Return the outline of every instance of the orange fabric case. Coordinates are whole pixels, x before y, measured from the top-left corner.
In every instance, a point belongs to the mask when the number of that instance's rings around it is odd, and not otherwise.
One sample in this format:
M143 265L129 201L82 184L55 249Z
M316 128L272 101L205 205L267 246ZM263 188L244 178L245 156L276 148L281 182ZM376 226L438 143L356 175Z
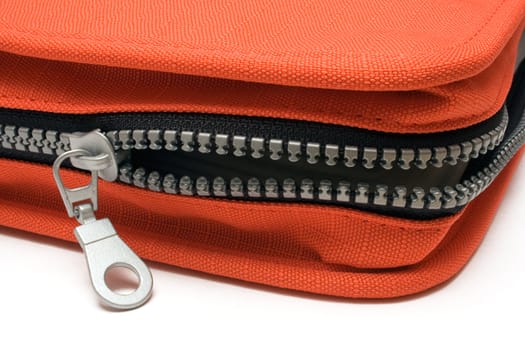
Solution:
M5 108L84 115L108 112L202 112L311 121L392 133L433 133L464 128L488 119L501 108L510 89L525 10L524 0L482 1L319 1L175 1L40 1L16 0L0 2L0 107ZM487 190L457 214L431 220L397 218L350 208L304 203L253 202L228 199L190 197L151 192L116 183L100 183L100 217L109 217L125 241L143 258L238 279L309 292L356 298L385 298L417 293L443 282L457 273L476 250L494 215L519 159L517 155ZM75 222L66 216L48 166L0 158L0 224L72 241ZM64 175L69 182L84 182L85 175L70 169Z

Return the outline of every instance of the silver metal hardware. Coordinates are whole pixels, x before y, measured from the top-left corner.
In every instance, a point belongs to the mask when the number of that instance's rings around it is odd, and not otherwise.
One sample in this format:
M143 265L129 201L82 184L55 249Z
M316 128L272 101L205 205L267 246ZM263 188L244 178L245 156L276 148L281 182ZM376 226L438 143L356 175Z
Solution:
M388 186L384 185L376 185L376 190L374 194L374 199L373 204L378 205L384 206L388 204L387 203Z
M458 194L456 198L457 204L458 206L462 206L468 203L470 196L469 190L462 184L457 184L455 188Z
M440 189L433 187L429 189L429 199L427 205L428 209L431 209L436 210L441 208L442 204L442 193Z
M58 135L59 133L55 131L48 131L47 130L45 139L43 141L43 153L52 155L53 154L58 154L58 148L59 150L58 141L59 140ZM10 130L6 129L7 134L9 137L10 131Z
M197 139L197 140L199 147L198 149L200 153L210 153L211 151L211 134L209 133L202 133L202 132L198 134Z
M306 178L297 180L287 179L279 182L273 178L255 178L247 179L235 178L227 183L220 177L213 179L218 184L209 195L245 198L263 197L270 199L282 198L309 201L336 201L342 203L387 206L398 208L409 208L413 210L428 210L449 209L464 206L490 184L509 159L497 154L495 160L474 178L452 187L424 189L417 187L408 192L406 184L389 187L385 185L373 184L362 182L352 189L348 181L340 181L334 185L328 179L322 180L317 184ZM384 169L395 166L407 170L417 167L424 167L447 164L452 165L460 161L468 161L475 148L471 141L456 145L451 145L446 148L439 147L420 149L384 149L376 153L369 150L366 158L371 160L376 154L375 166L379 165ZM180 184L173 176L168 174L163 181L169 184L162 189L165 193L183 193L189 195L196 194L191 184L196 180L185 176ZM364 148L362 157L359 161L359 149L355 146L346 146L343 152L345 167L351 165L358 166L364 157ZM306 161L311 164L318 162L320 155L320 145L313 143L306 143ZM129 183L128 179L130 171L125 163L120 170L120 180ZM264 139L256 139L252 138L250 142L250 153L260 148ZM501 152L505 154L514 152L519 142L510 142ZM143 180L147 187L148 175L139 170L141 181L138 181L138 186L142 186ZM328 154L339 155L338 146L330 147ZM280 143L274 142L273 150L281 152ZM228 140L228 136L224 134L223 140ZM504 127L500 126L499 137Z
M251 149L252 151L251 156L254 158L258 159L264 157L265 146L265 142L264 138L254 137L251 140Z
M145 130L134 130L132 134L132 137L134 141L133 144L134 144L134 148L140 150L146 149L148 148L148 144Z
M162 186L161 181L161 176L159 172L155 171L153 171L148 175L147 180L147 188L150 190L157 192L161 191Z
M161 130L148 130L147 134L147 138L150 142L149 143L149 149L154 150L160 150L163 148L164 144L163 135Z
M416 167L423 170L427 168L429 162L432 156L432 153L430 149L426 148L422 148L418 150L417 156L415 162Z
M288 199L292 199L296 198L296 185L294 179L288 178L283 180L283 197Z
M301 142L299 141L289 141L288 144L288 160L291 162L297 162L300 160L301 154Z
M70 140L73 147L89 140L95 140L96 145L88 145L88 149L80 148L74 148L58 156L53 165L53 174L67 211L70 217L75 217L80 224L74 231L75 235L85 254L92 285L102 302L111 307L119 309L131 309L142 305L150 298L153 284L151 273L144 263L121 239L108 219L96 219L95 212L98 207L98 177L108 169L117 169L116 159L111 148L109 153L94 153L90 151L102 149L109 144L109 140L102 141L98 132L93 132L94 136L80 135L71 135ZM126 267L135 273L140 281L136 290L128 294L120 294L110 289L106 282L107 271L115 267ZM76 188L69 188L64 185L60 172L60 167L67 158L74 164L79 164L83 169L91 171L91 180L87 185ZM108 178L113 180L118 176L111 171L107 171Z
M180 135L181 147L182 150L186 152L192 152L194 149L195 142L194 141L194 132L190 131L182 131Z
M375 163L377 156L377 149L375 148L369 147L365 147L364 149L363 162L363 167L367 169L372 169L375 167Z
M365 183L358 183L357 186L355 197L355 202L359 204L368 204L369 196L369 185Z
M120 130L118 134L118 138L120 142L120 145L123 150L128 150L132 148L133 148L132 137L131 138L132 131L130 130ZM49 132L48 131L46 134L46 140L49 136Z
M140 167L134 171L132 178L133 178L133 184L137 187L142 188L146 188L146 177L147 173L145 168Z
M404 170L409 170L411 167L415 157L415 151L412 149L406 149L402 148L401 151L401 156L398 163L400 168Z
M437 147L433 149L432 164L434 167L441 168L447 156L447 149L444 147Z
M165 144L164 148L169 151L174 151L178 149L178 141L177 139L178 135L177 131L171 130L167 130L169 131L165 131L163 135Z
M244 136L235 136L234 135L232 145L233 143L233 150L234 148L233 154L238 157L244 156L246 153L246 137Z
M314 164L318 163L320 156L320 144L316 143L312 143L308 142L306 146L307 162L310 164Z
M64 153L55 160L53 167L53 174L67 211L69 217L75 217L77 214L75 210L77 203L89 200L95 212L98 208L98 170L91 170L91 180L87 185L72 189L66 187L60 175L60 167L64 160L76 157L84 157L86 160L91 158L92 164L97 164L97 159L100 164L105 164L107 156L91 156L90 151L79 149L75 149Z
M31 137L29 138L29 142L30 144L28 148L28 151L34 153L39 153L39 151L43 148L44 132L42 129L33 129L31 132Z
M310 199L310 200L314 198L314 192L313 194L314 188L314 184L313 180L309 179L304 179L301 181L300 190L300 195L302 199Z
M230 191L232 196L235 197L243 197L244 195L244 188L243 183L241 179L237 177L235 177L230 180Z
M457 205L457 198L458 194L456 190L449 186L446 186L443 191L443 205L442 207L446 209L455 208Z
M274 160L278 160L281 158L282 154L283 144L282 140L271 139L269 143L270 159Z
M212 186L214 195L217 196L223 197L227 195L226 188L226 181L221 177L218 177L214 178Z
M188 195L190 196L194 194L193 183L193 179L188 176L182 176L179 181L180 193L184 195Z
M429 166L440 167L444 164L455 165L459 161L466 162L496 147L503 139L508 123L508 115L504 114L500 124L486 133L472 139L456 144L444 145L432 148L403 148L399 149L349 145L321 144L314 142L303 142L291 140L275 139L253 136L234 135L183 130L130 130L108 131L106 135L115 151L136 149L141 150L147 149L158 150L163 148L170 151L183 150L191 153L196 147L200 153L209 153L214 151L222 156L231 153L240 157L248 155L256 159L266 157L275 160L280 159L285 151L290 162L298 162L305 152L306 163L317 164L322 156L326 165L333 166L341 163L348 167L362 166L367 169L378 168L389 170L396 166L405 170L416 168L424 170ZM68 144L69 138L53 130L30 129L26 127L0 126L0 146L7 149L57 155L73 148ZM343 162L338 162L342 156Z
M335 166L337 163L339 159L339 146L337 145L329 144L325 146L325 161L326 165L331 166Z
M344 153L344 162L345 166L351 168L356 166L357 165L358 153L358 148L355 146L345 146Z
M407 198L407 188L403 186L396 186L394 189L393 197L392 206L399 208L403 208L406 206Z
M277 180L273 178L270 178L266 180L264 185L265 189L265 196L268 198L278 198L279 196L279 188Z
M480 137L482 141L482 146L480 150L481 155L482 154L486 154L488 152L491 141L490 137L488 134L484 134L480 136Z
M16 143L15 137L15 133L17 129L15 126L11 126L7 125L3 129L2 135L3 133L2 142L2 148L9 149L11 149L16 148L15 142Z
M82 248L85 254L91 280L94 289L104 303L111 307L118 309L132 309L140 306L147 302L150 297L152 292L153 282L151 274L148 268L140 258L123 242L112 225L108 218L96 220L93 216L75 229L74 233ZM106 279L107 272L114 267L124 267L133 271L139 277L139 284L137 289L129 294L120 294L113 291L107 286ZM78 210L90 210L87 204L82 204ZM89 217L89 215L84 214L84 216Z
M384 186L372 181L350 185L345 179L327 179L315 182L305 177L282 179L258 177L229 179L168 174L140 167L134 168L128 161L120 162L129 156L129 150L161 150L212 153L242 157L280 159L315 167L330 166L388 170L394 168L423 171L429 167L455 166L460 162L467 162L496 147L503 141L509 117L505 114L497 127L477 137L459 143L425 148L383 148L349 145L325 144L259 137L180 130L137 129L100 132L67 134L51 130L34 129L9 125L0 125L0 147L21 152L31 152L58 156L72 149L89 150L86 154L70 157L73 166L87 170L96 170L98 176L111 181L115 179L142 188L174 194L243 198L264 197L270 199L286 198L302 201L329 201L427 210L452 209L466 205L487 187L499 173L524 141L525 131L519 131L502 146L497 149L492 161L478 173L456 185L442 188L413 188L410 180L397 186Z
M18 129L18 135L14 137L16 141L15 148L20 151L27 151L29 143L29 128L25 127L22 127Z
M224 155L228 154L229 150L229 136L225 134L217 134L215 137L216 153L220 155Z
M482 147L482 142L481 138L475 138L471 141L473 145L472 153L471 151L470 159L471 158L478 158Z
M85 150L96 157L100 158L101 156L105 160L97 159L98 164L94 164L90 159L93 159L93 156L87 158L83 156L70 158L71 163L74 167L89 171L94 170L98 171L98 175L103 179L107 181L116 181L118 174L118 170L117 157L112 145L104 134L98 131L94 131L87 133L81 133L65 134L69 139L70 149L78 149Z
M177 194L178 192L177 188L178 182L174 175L172 174L168 174L164 176L162 183L162 185L164 192L172 194Z
M499 135L498 131L496 129L494 130L489 131L490 142L488 148L488 150L492 150L496 147L498 143Z
M461 153L461 149L460 145L455 144L457 145L451 145L447 147L447 158L445 159L446 163L452 166L456 165L458 163L458 159L460 159Z
M461 148L461 153L459 159L464 162L468 162L472 156L473 159L473 143L469 141L467 141L460 144Z
M415 187L409 197L410 201L410 207L414 209L423 209L425 204L424 200L425 192L421 187Z
M380 163L380 164L384 169L389 170L393 168L395 164L397 153L395 149L389 148L384 148L382 152L382 157Z
M124 183L131 184L132 182L133 168L131 164L127 163L121 166L119 170L119 180Z
M209 182L207 178L203 176L201 176L197 178L195 186L196 187L196 191L198 196L210 196L210 186Z
M339 202L349 202L350 200L350 183L345 181L340 181L338 184L336 192L336 200Z
M261 190L260 183L259 179L255 178L251 178L248 180L247 187L247 192L249 197L256 198L261 197Z
M318 195L320 200L327 201L331 201L332 199L332 182L329 180L321 180L319 186L319 193Z

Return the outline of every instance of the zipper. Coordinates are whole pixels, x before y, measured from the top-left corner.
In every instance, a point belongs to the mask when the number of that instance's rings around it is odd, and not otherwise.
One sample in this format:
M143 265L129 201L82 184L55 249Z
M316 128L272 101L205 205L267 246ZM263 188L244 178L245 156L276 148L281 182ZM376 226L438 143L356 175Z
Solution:
M185 130L128 130L110 131L105 134L111 141L115 150L124 149L143 150L147 149L190 152L197 151L204 154L215 152L220 155L226 155L231 154L236 157L250 156L255 159L267 157L272 160L278 160L285 158L292 163L299 162L303 156L307 163L312 165L321 162L328 166L335 166L341 163L346 167L351 168L359 166L369 169L380 167L385 170L389 170L396 166L404 170L409 170L415 167L423 170L430 166L440 168L445 164L456 165L459 161L466 162L493 149L502 142L508 122L508 115L504 113L500 123L492 130L464 142L436 147L406 148L399 149L388 147L381 148L368 146L352 145L322 144L315 142L308 142L304 143L298 140L268 139L256 136L249 139L243 135L231 135L224 133L214 133Z
M225 198L236 200L306 202L352 207L384 214L421 219L433 218L454 213L460 210L489 186L525 142L524 90L525 64L520 64L507 101L510 117L505 106L491 118L465 129L428 135L413 134L399 135L317 123L268 118L185 113L128 113L85 115L60 114L6 109L0 109L0 156L53 164L53 174L68 215L80 222L74 233L85 254L92 286L101 301L112 308L131 309L142 305L151 298L153 283L151 273L145 264L120 237L108 218L97 219L95 214L98 207L98 179L117 181L152 191L191 196ZM106 283L106 273L114 267L127 267L139 277L137 290L125 295L112 291ZM69 188L64 185L59 172L63 165L91 173L90 183L82 187Z
M189 130L118 130L108 131L106 135L112 143L115 151L121 150L160 150L192 152L196 151L205 154L214 152L219 155L231 154L236 157L250 156L255 159L267 157L272 160L279 160L285 158L292 163L299 162L303 156L307 163L313 165L323 161L326 166L334 166L341 164L348 168L361 166L367 169L381 168L387 170L397 167L407 171L415 167L423 170L431 166L440 168L445 164L455 165L459 162L466 162L493 149L502 142L508 122L507 114L503 113L500 123L492 130L468 140L458 143L432 147L407 148L377 147L353 145L323 144L316 142L302 142L297 140L269 139L257 136L249 138L243 135L232 135L225 133L212 133ZM59 155L69 149L69 143L67 135L55 130L35 129L10 125L0 126L0 141L3 148L26 152Z
M104 133L116 157L118 181L157 192L184 195L252 200L313 202L355 207L394 215L427 218L450 214L458 211L488 186L505 165L500 160L515 151L513 145L521 145L521 135L509 140L503 149L497 148L503 141L509 120L505 107L485 124L453 132L432 134L430 146L428 140L422 145L421 135L398 135L382 134L382 146L328 143L309 140L282 139L271 137L179 129L135 129L109 130ZM17 154L31 154L55 157L71 150L71 133L12 125L0 125L0 144L3 151L11 151ZM471 161L497 149L501 153L490 163L465 176L465 172ZM256 175L244 170L251 167L257 168ZM189 168L201 166L201 173ZM370 132L372 140L378 136ZM212 163L210 167L198 165ZM392 147L394 143L402 146Z
M92 132L85 134L67 135L72 149L62 153L57 157L53 165L53 175L69 216L75 217L80 224L74 231L75 236L84 251L91 281L93 288L103 303L113 308L120 309L131 309L143 305L151 296L153 282L151 274L148 268L140 258L136 255L118 235L109 218L97 219L94 214L98 207L98 180L99 176L107 181L114 181L117 176L117 159L107 138L99 132ZM106 283L106 273L114 267L122 267L127 268L135 273L139 280L139 286L129 294L121 294L112 290ZM75 168L91 171L91 180L87 185L72 189L65 186L60 175L61 164L68 159Z
M81 224L73 231L84 252L93 288L103 303L116 309L130 309L143 305L151 297L153 282L149 269L118 235L108 218L97 219L95 213L98 207L98 177L108 181L117 181L151 191L190 196L228 198L236 200L306 202L352 207L386 214L420 219L433 218L457 212L488 187L525 142L525 121L518 97L509 102L510 119L506 107L486 121L465 129L428 135L398 135L306 122L262 118L176 113L145 113L80 116L0 109L0 156L53 164L53 173L68 214ZM139 287L131 293L123 295L111 290L106 283L106 272L116 266L129 268L139 277ZM77 188L66 188L59 171L64 166L91 172L90 184Z
M430 167L441 168L445 165L455 166L459 163L466 163L492 150L502 142L508 120L506 114L497 127L485 134L459 144L430 148L401 149L352 146L339 147L333 144L305 143L253 137L249 140L244 136L236 135L203 133L190 131L133 130L111 131L106 134L116 150L166 150L172 152L179 151L188 153L197 152L203 154L215 153L221 156L248 157L259 159L267 158L273 161L284 160L291 163L298 163L304 155L307 164L314 165L321 163L329 167L342 166L349 168L361 167L367 170L391 170L395 167L405 170L424 170ZM318 201L361 205L391 206L401 208L439 210L452 209L463 206L481 191L490 180L483 176L483 185L477 180L472 179L454 186L431 187L427 193L421 185L396 185L389 193L389 186L382 184L372 185L364 181L359 181L354 185L349 181L342 180L336 182L324 178L317 182L307 177L298 179L287 177L279 181L273 177L264 178L252 177L245 180L235 176L228 181L219 175L211 179L205 176L194 177L187 175L178 177L171 173L162 174L157 171L149 171L143 167L133 167L132 163L126 162L119 169L119 181L159 192L189 195L260 199L264 198L273 199Z
M505 108L484 123L463 130L427 135L400 135L371 132L311 123L293 122L297 129L316 130L321 140L288 137L279 139L270 133L259 135L253 133L237 134L222 131L203 131L205 123L193 130L181 129L142 128L111 130L102 133L110 144L118 165L118 181L138 187L171 194L251 200L311 202L348 206L394 215L421 218L431 218L456 212L472 200L490 184L506 163L499 160L514 152L521 139L519 135L507 142L504 148L500 149L509 121L507 112ZM2 124L0 128L1 151L55 157L71 150L71 133L54 130ZM464 175L471 162L493 152L497 147L498 153L493 162ZM343 129L348 129L352 137L346 137L346 142L367 137L380 145L349 143L331 143L332 139L340 141ZM239 122L252 131L259 121L246 118ZM287 126L288 121L275 121L273 128ZM217 130L224 121L212 116L216 119L213 128ZM325 138L328 133L336 134L335 138ZM245 171L252 168L257 171Z
M142 305L148 301L152 293L153 279L147 266L120 238L108 218L98 219L94 215L98 207L98 177L108 181L116 180L153 191L194 196L243 199L298 200L380 206L401 209L438 211L461 208L489 186L525 141L525 122L522 117L514 129L506 133L509 119L505 109L500 122L493 130L457 144L421 149L385 149L379 151L371 147L345 146L342 159L338 147L328 144L310 143L253 137L248 139L244 136L181 130L123 130L106 132L70 133L13 126L0 126L1 147L19 152L56 156L53 165L53 173L68 214L81 224L73 231L85 254L92 286L103 303L115 309L132 309ZM299 183L293 178L287 177L280 181L275 178L250 177L246 182L236 176L228 180L219 176L210 181L206 176L193 177L186 175L178 177L171 173L162 173L157 170L149 171L141 166L134 169L132 152L149 150L156 154L163 151L162 160L176 152L224 158L254 159L259 162L266 158L270 162L299 163L302 157L306 168L322 164L323 169L339 166L345 168L362 168L362 173L378 170L382 177L396 170L410 174L416 169L421 172L444 168L449 174L452 168L461 168L461 181L454 186L432 187L427 191L421 186L396 185L391 192L388 185L377 184L373 187L362 181L353 186L350 181L343 180L336 183L326 178L317 182L309 178L302 178ZM139 286L132 293L123 295L111 290L106 283L106 272L116 266L125 267L135 272L139 279ZM60 168L67 159L74 168L92 172L89 185L72 189L66 187L60 176ZM464 177L470 171L460 164L472 166L471 159L478 159L484 164L471 175ZM324 149L324 157L320 156L320 149ZM348 150L352 150L352 157L348 157ZM152 164L159 164L154 158ZM490 157L481 157L490 153Z

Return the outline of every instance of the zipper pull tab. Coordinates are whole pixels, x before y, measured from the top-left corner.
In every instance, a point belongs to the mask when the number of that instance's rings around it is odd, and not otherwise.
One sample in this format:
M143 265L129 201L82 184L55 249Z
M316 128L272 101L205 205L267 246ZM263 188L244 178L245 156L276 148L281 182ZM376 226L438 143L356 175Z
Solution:
M75 235L85 253L91 281L94 289L104 303L111 307L119 309L131 309L141 306L150 298L153 284L151 273L145 264L128 246L118 235L109 219L96 219L95 212L98 207L98 176L111 182L117 178L118 168L116 157L110 142L103 134L97 131L84 134L69 134L71 150L58 156L53 165L53 174L69 216L77 219L81 225L74 229ZM108 271L115 267L126 267L138 275L139 285L136 290L129 294L120 294L113 291L107 286L105 278ZM67 188L64 184L60 175L60 166L68 158L73 166L82 169L91 171L91 181L86 186L75 188Z

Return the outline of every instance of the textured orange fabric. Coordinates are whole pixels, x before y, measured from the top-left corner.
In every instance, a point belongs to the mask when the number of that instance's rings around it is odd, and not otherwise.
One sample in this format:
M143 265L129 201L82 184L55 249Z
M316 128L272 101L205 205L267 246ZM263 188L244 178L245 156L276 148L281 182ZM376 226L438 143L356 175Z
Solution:
M171 1L125 0L117 2L101 0L40 0L11 0L0 3L0 43L5 51L48 59L161 71L273 84L353 90L413 90L459 81L479 73L492 63L522 22L525 11L525 2L518 0L425 1L413 0L374 1L366 0L335 0L285 1L275 0L253 1L236 0L228 1Z
M127 111L193 111L307 120L390 132L415 133L445 131L472 125L489 117L501 108L510 86L525 9L525 0L422 1L418 0L371 1L367 0L252 1L90 0L11 0L0 2L0 107L80 114ZM472 255L487 229L518 161L517 157L488 189L459 214L435 220L423 221L393 218L351 209L308 204L248 202L198 198L149 192L119 184L100 183L100 218L108 216L130 246L145 258L201 271L279 287L347 297L382 298L411 294L433 287L457 273ZM0 224L72 241L75 221L67 217L48 166L0 159ZM63 171L67 182L86 182L86 176L74 171Z
M112 183L101 183L99 217L109 216L119 233L138 254L148 259L206 272L280 287L330 295L361 298L386 298L416 293L432 287L450 278L464 266L481 241L495 213L520 157L516 156L494 183L461 213L443 219L424 221L391 218L350 209L328 207L319 205L254 203L196 198L155 193ZM74 241L73 231L76 221L67 216L48 167L0 159L0 224L41 234ZM86 177L72 171L64 171L64 179L69 183L85 183Z
M10 0L0 2L0 103L5 107L76 113L123 111L191 111L257 115L308 120L393 132L428 132L455 129L474 124L494 114L501 106L510 85L520 24L525 14L525 0L430 1L408 0L382 1L331 1L326 6L326 0L294 1L123 1Z

